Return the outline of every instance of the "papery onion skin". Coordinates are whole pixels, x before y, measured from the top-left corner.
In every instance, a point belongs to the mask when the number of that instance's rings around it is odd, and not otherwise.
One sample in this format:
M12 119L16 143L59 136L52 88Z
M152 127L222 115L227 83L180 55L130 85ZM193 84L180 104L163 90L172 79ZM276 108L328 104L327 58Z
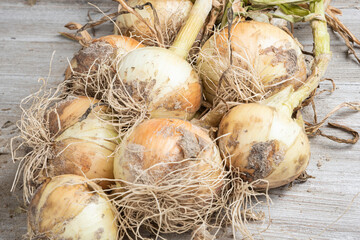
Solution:
M139 125L125 138L115 154L114 165L114 177L129 182L134 182L137 177L146 170L151 168L151 173L155 173L155 182L173 171L182 167L186 167L189 164L197 164L196 169L188 168L204 174L208 180L216 182L221 173L222 165L220 154L216 145L204 130L190 123L190 122L177 119L151 119L145 121ZM171 163L181 162L183 160L192 158L196 160L192 162L190 161L184 163L171 165ZM218 192L221 184L213 184L215 192ZM164 165L155 166L153 165L164 163ZM207 188L202 191L208 191Z
M40 186L29 205L28 218L28 231L31 238L62 239L74 239L113 240L117 239L117 234L116 215L109 201L100 187L82 177L74 175L63 175L50 178Z
M47 118L50 135L53 140L54 158L49 160L50 173L53 175L70 174L83 175L91 179L96 178L104 178L113 179L113 159L112 154L118 143L116 140L117 132L115 128L104 120L99 118L95 113L106 112L107 106L96 106L99 102L98 100L91 98L79 96L65 100L57 104L54 108L50 109ZM103 181L99 183L102 187L106 187L111 182Z
M93 40L91 44L88 46L76 53L70 63L65 72L65 79L70 79L73 71L81 73L85 73L92 72L96 71L98 64L106 60L111 59L117 56L125 54L137 48L145 47L145 46L134 39L129 37L116 35L107 35Z
M146 47L132 52L128 54L122 59L117 68L120 77L128 89L132 89L129 94L135 99L144 98L148 107L148 112L152 118L162 118L160 117L172 118L191 119L196 112L200 108L202 97L202 90L199 77L194 69L182 58L176 55L171 51L167 49L151 47ZM143 93L139 97L137 93Z
M185 21L193 5L191 1L187 0L130 0L126 3L132 7L139 6L144 4L150 2L155 9L159 18L160 28L166 45L169 45L175 37L178 32ZM156 35L142 22L134 15L130 13L126 13L119 16L116 21L115 34L119 31L117 27L119 27L122 34L129 36L139 41L143 41L147 44L151 45L155 45L156 41ZM144 19L148 21L151 26L154 26L154 18L153 11L150 6L145 6L143 10L135 9Z
M227 165L235 169L239 170L243 179L250 182L260 179L268 180L269 184L269 188L275 188L289 183L298 177L307 167L310 157L310 146L309 141L301 125L297 122L286 115L272 107L261 104L253 103L249 104L243 104L233 108L225 115L220 124L218 133L220 150L224 156L231 158ZM255 186L258 188L266 188L266 184L262 183Z
M266 91L271 91L272 95L290 84L294 85L295 89L302 85L306 78L306 69L305 60L300 48L294 39L284 31L279 28L267 23L252 21L235 23L231 29L231 40L233 55L234 65L247 71L253 69ZM197 67L204 85L204 94L207 100L212 102L215 97L220 78L225 70L229 67L228 36L228 28L224 28L219 34L216 34L207 41L203 46L198 60ZM240 56L236 57L235 53ZM236 58L240 63L235 61Z

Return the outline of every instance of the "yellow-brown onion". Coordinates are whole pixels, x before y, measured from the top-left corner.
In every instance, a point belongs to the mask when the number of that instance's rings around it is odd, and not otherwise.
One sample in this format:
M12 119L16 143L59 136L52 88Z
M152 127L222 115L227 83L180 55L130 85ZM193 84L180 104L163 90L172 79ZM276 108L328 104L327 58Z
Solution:
M255 79L261 83L265 91L270 91L274 93L291 84L295 89L303 84L306 79L306 69L305 60L300 48L297 43L289 34L277 27L267 23L252 21L235 23L231 30L231 41L233 64L232 69L239 69L240 73L233 77L228 74L223 75L228 80L221 83L226 85L228 81L235 81L231 78L236 78L236 81L240 81L252 91L244 97L250 98L256 94L265 94L261 90L261 84L256 89L254 83ZM197 64L203 84L205 98L211 102L214 100L219 83L219 79L230 66L229 59L228 28L225 28L218 33L214 34L202 47ZM243 89L238 89L239 92L244 92ZM227 70L230 72L235 70ZM228 100L233 101L233 99Z
M49 160L50 174L54 176L58 175L67 174L85 175L88 179L101 178L113 179L113 153L118 143L116 140L117 132L114 127L99 116L107 111L107 107L99 105L99 101L95 99L81 96L78 97L70 97L58 103L48 111L47 118L50 136L53 142L53 158ZM103 187L107 186L110 182L104 181L99 183Z
M310 156L310 146L309 141L303 127L303 122L292 118L291 115L268 105L256 103L243 104L233 108L224 116L220 124L218 133L220 150L224 156L229 158L227 164L235 170L240 171L240 176L245 180L251 182L260 179L266 180L269 184L269 188L275 188L286 184L297 178L306 168L308 164ZM256 185L257 188L266 188L267 184L263 182Z
M103 61L114 58L114 57L123 55L137 48L145 47L143 45L134 39L128 37L116 35L109 35L95 39L91 42L89 46L85 47L76 53L70 62L70 66L68 66L65 72L65 79L70 79L72 75L73 71L81 73L91 73L97 70L97 66Z
M171 44L187 17L193 5L190 0L130 0L126 3L132 7L138 6L150 2L158 15L159 27L163 36L165 45ZM148 26L137 18L134 14L126 13L121 15L116 19L115 33L118 33L118 28L120 29L121 33L130 36L139 41L144 41L146 44L155 45L157 39L155 34L150 30ZM152 8L149 6L145 6L142 10L136 9L137 12L152 26L154 26L154 16Z
M114 177L129 182L134 182L137 177L142 174L150 168L147 174L154 176L153 182L159 180L168 174L177 169L187 168L191 171L202 173L209 183L218 181L222 167L222 161L217 147L205 131L187 121L176 119L149 119L135 127L129 135L125 138L116 152L114 162ZM213 192L218 192L220 184L213 184ZM189 161L181 162L187 159L194 159L194 161ZM208 191L207 188L199 191Z
M40 186L29 205L28 216L28 231L31 239L76 239L99 240L117 240L117 234L116 214L108 199L100 187L84 178L76 175L62 175L48 179Z

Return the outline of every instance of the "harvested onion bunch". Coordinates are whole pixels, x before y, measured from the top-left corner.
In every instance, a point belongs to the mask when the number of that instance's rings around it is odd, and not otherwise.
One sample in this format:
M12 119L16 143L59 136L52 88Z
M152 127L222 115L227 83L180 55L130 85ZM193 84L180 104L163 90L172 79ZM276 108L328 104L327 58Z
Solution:
M36 192L29 206L28 217L28 236L32 239L61 239L116 240L118 231L116 221L116 212L101 188L94 183L82 177L74 175L61 175L45 181Z
M207 101L213 102L217 96L217 101L222 100L240 102L251 102L262 99L265 95L268 96L277 92L289 85L293 85L295 89L302 85L306 78L306 67L304 57L296 41L288 34L279 28L267 23L252 21L246 22L238 22L231 27L230 40L228 27L216 33L202 47L198 57L197 68L203 82L205 96Z
M271 97L259 103L243 104L232 109L225 115L220 124L218 135L223 136L219 140L219 146L222 153L229 158L228 164L233 170L238 171L243 179L250 182L262 179L267 182L259 182L256 186L259 188L267 188L267 183L270 188L282 186L296 179L307 167L310 156L310 148L308 139L304 130L304 124L301 118L292 119L293 109L301 104L316 88L327 67L330 57L329 36L327 32L326 22L313 19L312 24L315 46L314 54L315 56L315 62L312 73L304 85L296 90L290 85ZM320 1L311 5L314 12L321 15L324 15L323 3Z
M24 156L19 158L21 161L16 179L19 180L19 173L23 171L24 183L24 197L27 202L33 194L35 187L42 183L45 177L50 177L65 174L73 174L85 176L90 179L99 178L113 179L113 152L118 144L117 137L118 134L115 128L111 123L111 119L107 112L108 108L95 99L84 97L68 97L64 99L55 92L53 96L51 91L47 92L40 90L37 94L31 95L26 101L30 101L31 105L27 109L23 108L23 119L20 126L22 143L31 148L30 152ZM107 187L111 182L105 180L98 183L103 187ZM61 84L57 89L62 89Z
M99 70L100 72L99 66L102 64L110 65L115 58L119 58L134 49L143 47L145 46L133 39L128 37L116 35L107 35L93 40L85 47L75 54L65 72L65 80L67 80L69 90L73 93L83 95L87 94L92 97L94 97L102 93L104 88L106 88L107 84L106 82L97 82L94 77Z
M155 45L159 44L158 39L160 33L164 46L169 46L174 40L179 30L186 20L193 5L190 0L148 0L150 1L142 0L130 0L126 3L131 7L141 6L149 2L151 5L146 5L141 9L136 7L135 11L153 28L151 29L142 21L138 17L131 13L124 13L117 17L116 24L114 29L116 34L120 33L120 34L129 36L148 45ZM161 30L157 34L156 30ZM154 17L154 10L156 14Z
M211 215L221 207L220 193L225 180L225 176L218 148L205 131L189 122L177 119L149 119L135 127L123 140L116 152L114 162L114 176L119 181L116 190L116 203L120 208L121 227L128 231L138 231L141 226L145 226L155 234L176 232L181 233L194 229L204 222L209 221Z

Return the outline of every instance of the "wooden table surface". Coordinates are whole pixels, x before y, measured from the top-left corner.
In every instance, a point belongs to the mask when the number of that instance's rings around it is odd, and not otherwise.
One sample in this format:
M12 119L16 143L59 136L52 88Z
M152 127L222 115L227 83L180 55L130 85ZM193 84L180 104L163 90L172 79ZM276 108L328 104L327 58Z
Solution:
M8 139L16 134L15 122L19 119L21 112L19 108L19 101L39 88L38 78L47 76L52 52L56 51L52 65L50 83L54 85L62 81L67 62L79 48L79 44L59 36L58 32L67 30L62 26L68 22L73 21L85 24L89 9L94 19L101 18L100 14L94 13L94 7L87 4L86 0L38 0L35 6L29 6L25 0L0 0L0 7L0 200L0 239L20 239L26 232L26 214L23 209L21 191L10 192L17 165L12 162L8 146ZM294 184L291 188L287 186L270 191L272 202L270 210L271 222L270 228L259 237L265 239L360 239L360 144L350 145L336 143L321 137L311 138L312 150L311 161L307 171L311 175L315 177L302 184ZM337 90L331 94L326 93L316 98L319 120L340 103L360 100L360 65L355 61L353 56L348 57L345 43L336 35L331 32L331 45L333 57L325 77L334 79ZM340 18L356 36L360 37L360 0L335 0L333 4L344 12ZM360 113L345 109L331 117L331 121L346 125L360 132ZM307 50L311 50L312 44L311 30L307 24L296 26L296 35ZM117 4L109 0L90 0L103 10L115 11ZM112 26L108 24L96 30L96 37L111 33ZM347 135L327 128L326 133L335 133L339 136L348 137ZM320 84L322 89L331 89L331 84L325 82ZM188 235L172 236L171 239L189 239ZM251 229L259 228L259 224L250 224ZM309 117L310 109L305 109L305 117ZM360 48L356 50L360 55Z

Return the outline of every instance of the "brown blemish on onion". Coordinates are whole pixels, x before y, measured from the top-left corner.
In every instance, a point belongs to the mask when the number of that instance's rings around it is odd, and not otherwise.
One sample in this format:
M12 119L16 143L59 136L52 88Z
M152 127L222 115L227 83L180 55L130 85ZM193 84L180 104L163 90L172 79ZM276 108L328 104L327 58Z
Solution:
M90 72L96 71L98 67L99 64L103 61L110 59L110 57L114 54L114 50L113 46L105 41L99 41L92 43L90 46L85 48L81 50L76 54L75 54L74 58L76 62L76 66L73 70L80 73L87 73L90 69Z
M301 155L297 160L295 163L296 165L295 169L297 173L302 167L303 169L305 162L307 162L308 156L306 155Z
M150 79L147 81L137 81L127 82L121 83L124 85L125 89L127 92L135 101L140 102L150 102L151 100L150 95L153 91L152 90L156 83L156 79Z
M270 140L272 141L260 142L254 143L251 147L250 153L248 157L248 168L254 169L254 179L263 179L270 175L274 167L279 165L284 159L284 155L285 153L280 144L277 140Z
M94 239L96 240L100 240L103 233L104 233L104 229L103 228L99 228L99 230L98 228L94 234Z
M158 102L162 104L154 108L160 108L162 107L169 111L180 110L185 111L190 114L194 113L200 108L202 95L201 94L201 86L198 82L194 82L189 84L185 87L175 92L171 95L165 97Z
M197 138L196 138L195 134L184 128L179 129L181 136L179 140L178 139L178 144L182 151L184 159L195 158L197 157L202 148L199 143Z

